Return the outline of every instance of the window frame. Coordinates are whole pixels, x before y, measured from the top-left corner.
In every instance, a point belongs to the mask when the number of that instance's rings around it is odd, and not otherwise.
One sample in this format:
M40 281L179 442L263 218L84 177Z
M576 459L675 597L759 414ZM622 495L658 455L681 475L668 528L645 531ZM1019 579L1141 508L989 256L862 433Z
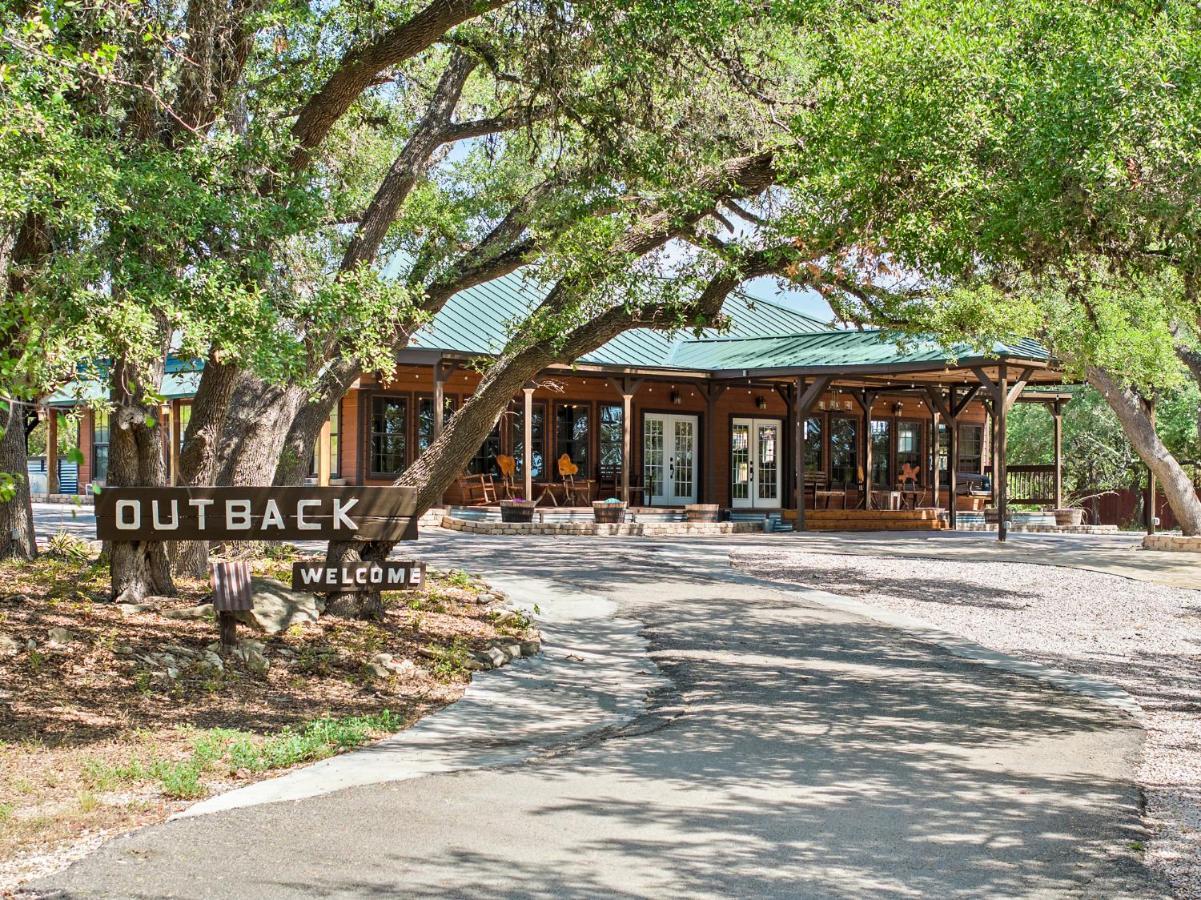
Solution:
M377 479L393 478L400 474L410 463L408 451L410 446L410 413L413 407L412 396L406 393L381 393L369 394L365 421L366 436L365 449L367 458L365 469L368 478ZM402 441L402 461L399 469L394 471L382 471L375 468L376 459L375 442L377 435L383 436L388 433L375 431L377 402L401 404L404 411L404 419L400 431L395 433Z
M557 479L558 475L557 463L564 451L563 437L560 433L560 413L565 407L584 411L587 417L587 431L582 441L585 456L581 461L572 454L571 461L580 468L577 477L588 478L592 461L593 423L595 419L592 401L565 401L555 403L553 433L554 446L552 475ZM574 446L581 441L573 435L569 441ZM573 432L577 420L573 418L572 423Z

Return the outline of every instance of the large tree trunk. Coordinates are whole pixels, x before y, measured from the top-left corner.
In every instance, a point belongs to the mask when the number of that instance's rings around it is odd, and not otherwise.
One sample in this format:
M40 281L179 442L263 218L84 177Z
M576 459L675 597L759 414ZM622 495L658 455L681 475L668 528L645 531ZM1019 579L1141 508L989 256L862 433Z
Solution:
M183 438L179 459L178 484L182 486L213 485L220 462L218 455L222 434L241 372L235 367L221 362L210 352L193 401L191 418ZM208 558L208 541L181 541L172 543L169 547L174 574L203 577L207 574Z
M307 390L297 385L271 385L248 373L241 373L234 390L219 449L220 466L216 482L221 485L263 485L272 483L287 433L296 414L307 397Z
M341 359L334 362L324 375L316 393L301 405L291 423L281 449L273 483L280 486L293 486L302 484L309 471L311 458L323 425L329 418L335 405L362 372L357 363Z
M4 428L0 441L0 473L12 475L14 494L9 500L0 503L0 559L33 559L37 554L36 540L28 475L24 407L21 402L10 399L4 402L5 408L0 411L0 427Z
M1176 346L1177 353L1186 365L1197 387L1201 390L1201 351L1182 346ZM1196 412L1196 425L1199 446L1201 446L1201 403Z
M164 457L160 412L156 404L147 400L143 382L123 359L112 368L112 400L115 408L110 414L110 437L107 485L114 487L156 487L166 485L167 473ZM163 542L113 542L111 554L112 595L117 602L137 602L150 595L173 595L175 591L166 546ZM159 388L162 379L166 349L165 339L158 362L145 381L145 387Z
M1124 386L1108 370L1091 366L1086 370L1089 383L1103 395L1115 413L1133 447L1156 477L1184 534L1189 535L1201 534L1201 505L1191 479L1160 439L1141 398L1130 389Z

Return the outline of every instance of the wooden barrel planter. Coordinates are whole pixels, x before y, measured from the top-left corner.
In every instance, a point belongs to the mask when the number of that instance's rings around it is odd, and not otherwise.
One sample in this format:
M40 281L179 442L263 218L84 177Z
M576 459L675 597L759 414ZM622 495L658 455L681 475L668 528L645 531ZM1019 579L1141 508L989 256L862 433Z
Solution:
M1080 526L1083 522L1084 509L1065 508L1053 510L1056 525L1061 527L1072 526Z
M618 524L623 522L627 503L620 501L593 501L592 506L595 522L603 524Z
M685 506L685 517L688 522L718 522L720 509L719 504L690 504Z
M505 523L532 523L535 506L534 501L521 500L501 500L500 504L501 520Z

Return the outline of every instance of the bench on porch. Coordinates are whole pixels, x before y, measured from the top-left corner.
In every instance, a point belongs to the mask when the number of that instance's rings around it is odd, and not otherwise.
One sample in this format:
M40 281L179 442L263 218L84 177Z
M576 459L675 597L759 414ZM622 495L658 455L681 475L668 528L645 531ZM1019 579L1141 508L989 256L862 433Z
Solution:
M491 476L482 474L469 474L460 476L456 481L460 504L467 506L482 506L497 503L497 493L495 484Z

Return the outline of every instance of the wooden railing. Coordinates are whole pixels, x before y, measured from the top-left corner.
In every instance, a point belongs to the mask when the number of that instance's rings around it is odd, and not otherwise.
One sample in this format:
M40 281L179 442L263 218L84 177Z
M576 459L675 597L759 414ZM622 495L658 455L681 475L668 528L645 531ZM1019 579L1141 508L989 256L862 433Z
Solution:
M1055 503L1054 465L1008 465L1007 470L1007 488L1008 502L1012 504L1051 505Z

